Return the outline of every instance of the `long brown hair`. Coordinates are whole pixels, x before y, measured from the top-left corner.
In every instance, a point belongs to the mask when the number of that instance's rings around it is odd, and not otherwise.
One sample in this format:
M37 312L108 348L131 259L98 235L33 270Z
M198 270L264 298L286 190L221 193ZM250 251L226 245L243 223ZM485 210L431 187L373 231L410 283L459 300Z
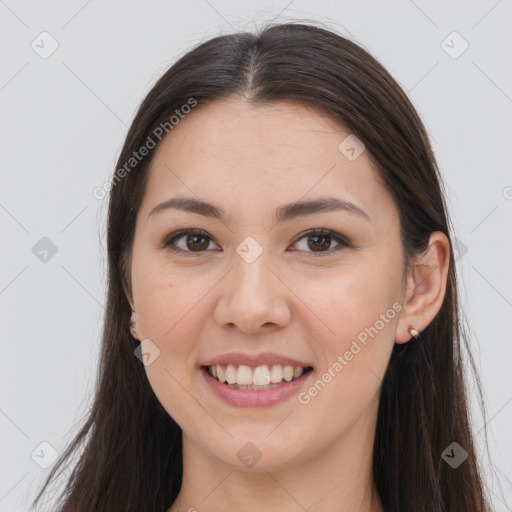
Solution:
M347 126L360 139L377 162L379 175L395 200L399 212L404 261L425 249L432 231L441 231L451 240L440 175L424 126L407 96L382 65L359 45L329 30L309 23L269 24L257 33L238 33L215 37L195 47L168 69L143 100L129 130L113 176L108 215L108 267L107 300L97 385L94 400L84 425L56 463L32 506L36 505L57 470L76 452L79 456L60 498L59 509L63 512L144 511L165 512L175 500L182 483L182 432L154 395L140 360L133 354L139 343L130 335L130 254L136 218L154 150L130 168L125 165L150 139L159 144L158 126L172 132L171 116L193 100L200 106L214 100L235 95L256 105L290 99L318 108ZM489 510L469 422L469 407L463 372L466 354L471 368L475 369L460 320L454 255L452 250L445 297L438 315L421 334L421 341L395 346L382 385L373 456L373 477L385 512L437 512L446 511L483 512ZM469 454L467 458L456 470L444 461L441 454L455 441Z

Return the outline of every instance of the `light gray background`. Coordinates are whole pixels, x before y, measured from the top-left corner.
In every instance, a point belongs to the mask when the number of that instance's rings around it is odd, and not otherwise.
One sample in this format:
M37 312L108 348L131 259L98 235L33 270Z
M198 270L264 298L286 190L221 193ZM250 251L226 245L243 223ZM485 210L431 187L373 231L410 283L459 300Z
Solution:
M0 296L2 353L1 370L0 425L1 438L0 511L27 511L34 493L50 469L42 469L35 461L51 460L51 446L60 453L76 431L90 403L97 362L105 289L105 217L107 200L95 200L91 191L110 177L135 108L158 77L191 46L216 34L252 29L272 19L321 21L361 44L386 66L406 91L427 125L446 186L448 201L458 240L462 302L472 330L471 341L487 400L489 439L492 459L498 470L495 477L486 471L494 493L495 511L507 510L506 502L511 503L512 445L510 435L512 420L511 338L512 288L512 240L510 235L512 202L511 144L512 112L512 1L464 1L269 1L199 0L167 2L87 1L49 2L0 0L0 31L1 177L0 200L1 249ZM32 249L45 236L57 247L57 253L41 262ZM49 51L51 40L41 32L46 31L59 43L56 51L44 60L30 45ZM483 422L476 408L473 420L481 447ZM454 59L466 40L468 49Z

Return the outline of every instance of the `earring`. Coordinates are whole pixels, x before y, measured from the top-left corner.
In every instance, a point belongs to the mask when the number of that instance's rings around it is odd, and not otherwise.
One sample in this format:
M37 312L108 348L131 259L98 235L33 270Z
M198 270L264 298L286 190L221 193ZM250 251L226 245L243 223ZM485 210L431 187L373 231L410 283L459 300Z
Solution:
M408 330L409 334L415 338L415 339L419 339L420 337L420 335L418 331L411 326Z

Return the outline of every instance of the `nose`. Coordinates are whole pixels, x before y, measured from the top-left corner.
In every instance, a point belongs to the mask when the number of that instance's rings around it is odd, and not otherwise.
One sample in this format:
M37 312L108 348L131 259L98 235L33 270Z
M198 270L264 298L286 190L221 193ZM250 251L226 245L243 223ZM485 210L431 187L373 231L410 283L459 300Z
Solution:
M223 281L220 290L220 297L215 308L214 318L217 324L225 328L233 329L237 328L244 333L260 334L285 327L289 322L291 317L289 295L289 290L278 276L276 270L271 267L269 259L264 255L265 251L256 260L250 263L243 260L238 254L234 254L233 260L233 267Z

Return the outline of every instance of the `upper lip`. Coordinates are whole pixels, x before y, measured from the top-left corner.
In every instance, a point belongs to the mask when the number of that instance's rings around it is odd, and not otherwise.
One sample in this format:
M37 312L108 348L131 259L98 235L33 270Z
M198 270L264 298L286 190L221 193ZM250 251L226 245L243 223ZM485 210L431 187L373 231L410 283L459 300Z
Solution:
M246 354L238 352L233 352L220 355L212 358L200 366L209 366L230 364L237 365L257 366L268 365L266 366L278 365L298 367L311 367L313 366L309 363L297 360L283 355L272 353Z

